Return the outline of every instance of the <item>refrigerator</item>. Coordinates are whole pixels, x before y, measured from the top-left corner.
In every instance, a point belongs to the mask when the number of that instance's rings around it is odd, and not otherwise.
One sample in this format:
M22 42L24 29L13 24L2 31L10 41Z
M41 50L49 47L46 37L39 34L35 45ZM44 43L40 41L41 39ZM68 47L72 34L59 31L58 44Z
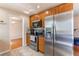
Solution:
M73 17L72 19L73 15L73 12L72 11L68 11L66 12L60 13L58 14L45 17L45 23L44 21L45 25L45 29L44 27L45 33L45 55L48 56L69 56L73 55Z

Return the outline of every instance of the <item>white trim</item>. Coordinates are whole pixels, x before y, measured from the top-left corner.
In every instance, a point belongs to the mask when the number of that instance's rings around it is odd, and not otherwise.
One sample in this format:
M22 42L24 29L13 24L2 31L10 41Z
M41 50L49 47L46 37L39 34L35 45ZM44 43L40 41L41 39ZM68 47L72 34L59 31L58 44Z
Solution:
M72 42L73 47L74 47L74 12L72 10L72 35L73 33L72 37L73 41ZM74 51L72 51L73 56L74 55ZM72 49L73 49L74 48L72 48Z
M22 47L26 46L26 42L25 35L25 19L23 17L22 22Z

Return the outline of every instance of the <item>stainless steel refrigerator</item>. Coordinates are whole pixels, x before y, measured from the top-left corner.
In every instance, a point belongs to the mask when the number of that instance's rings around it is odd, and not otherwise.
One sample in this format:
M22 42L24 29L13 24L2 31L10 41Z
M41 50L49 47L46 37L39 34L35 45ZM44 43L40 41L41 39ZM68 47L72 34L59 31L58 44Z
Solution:
M45 55L48 56L62 56L73 55L73 17L72 19L73 15L73 12L72 11L69 11L61 13L55 15L49 16L48 15L45 19L45 29L44 27L45 33Z

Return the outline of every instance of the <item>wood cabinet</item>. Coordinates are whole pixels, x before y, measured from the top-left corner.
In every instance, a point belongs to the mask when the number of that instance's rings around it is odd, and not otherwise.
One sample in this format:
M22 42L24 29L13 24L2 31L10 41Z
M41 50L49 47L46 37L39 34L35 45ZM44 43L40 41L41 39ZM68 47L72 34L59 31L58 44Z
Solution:
M22 38L16 38L18 39L13 39L9 42L12 43L10 45L11 49L13 49L18 48L22 46Z
M40 16L38 17L40 21L41 19L42 21L42 27L44 27L44 21L46 16L53 15L64 12L68 11L73 9L73 4L71 3L63 3L65 4L61 4L55 7L53 7L49 9L36 14L30 16L29 25L30 28L32 28L32 23L35 19L36 20L37 15ZM46 12L47 11L50 13L46 14Z
M26 43L28 47L30 44L30 34L28 33L26 33Z
M44 43L45 39L44 41L44 36L39 36L39 51L43 53L45 52L45 41Z

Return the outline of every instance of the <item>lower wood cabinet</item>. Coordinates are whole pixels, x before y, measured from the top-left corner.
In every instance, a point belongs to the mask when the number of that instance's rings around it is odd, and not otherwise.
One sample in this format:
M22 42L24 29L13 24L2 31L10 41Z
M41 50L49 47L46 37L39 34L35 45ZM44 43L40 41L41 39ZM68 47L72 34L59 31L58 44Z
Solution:
M28 47L30 44L30 34L26 33L26 43Z
M45 43L44 36L39 36L39 51L43 53L45 52Z

